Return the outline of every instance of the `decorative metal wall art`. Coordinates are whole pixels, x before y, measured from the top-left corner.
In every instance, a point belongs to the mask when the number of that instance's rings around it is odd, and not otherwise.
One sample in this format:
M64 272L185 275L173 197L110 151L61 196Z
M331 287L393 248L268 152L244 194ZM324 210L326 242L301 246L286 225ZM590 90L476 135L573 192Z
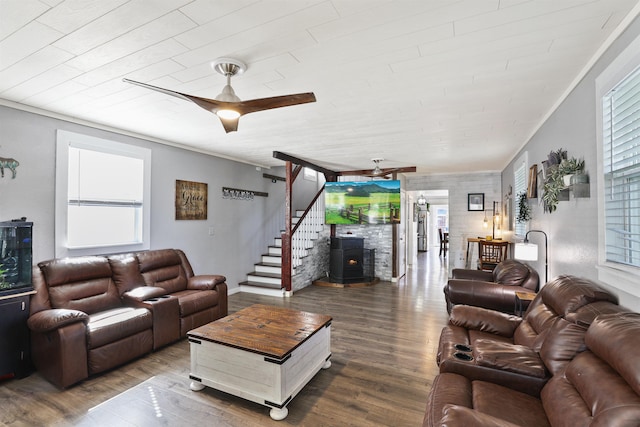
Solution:
M223 199L229 199L250 201L254 199L255 196L268 197L268 193L249 190L231 188L227 187L222 187L222 195Z
M12 158L6 158L0 157L0 176L4 178L4 169L7 168L12 172L12 179L15 179L17 173L16 169L19 165L18 161Z
M208 184L188 181L176 180L175 195L175 220L207 220Z

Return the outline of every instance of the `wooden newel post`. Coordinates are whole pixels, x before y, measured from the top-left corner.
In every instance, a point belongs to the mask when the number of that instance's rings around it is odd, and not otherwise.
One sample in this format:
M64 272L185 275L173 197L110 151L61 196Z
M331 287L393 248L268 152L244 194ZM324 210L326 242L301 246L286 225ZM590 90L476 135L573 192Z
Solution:
M291 251L292 233L292 194L293 184L292 161L286 161L285 169L286 171L286 176L285 215L285 231L282 236L282 283L288 293L292 290L291 276L292 270L291 261L292 255Z

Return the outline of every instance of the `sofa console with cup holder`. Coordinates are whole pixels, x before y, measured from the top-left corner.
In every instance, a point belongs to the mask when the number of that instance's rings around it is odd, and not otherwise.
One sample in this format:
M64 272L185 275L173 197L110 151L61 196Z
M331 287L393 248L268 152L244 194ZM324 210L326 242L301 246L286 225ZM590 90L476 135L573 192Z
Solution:
M472 380L488 380L502 385L514 387L528 394L537 395L552 375L560 371L576 354L584 349L584 336L587 328L597 315L625 311L617 303L617 297L591 281L571 276L558 276L542 288L522 318L513 315L478 307L459 305L453 307L448 325L442 330L437 357L440 372L458 373Z
M195 275L183 251L175 249L162 249L115 255L71 257L40 262L33 270L33 282L36 293L31 299L28 323L31 332L32 358L36 369L49 381L59 387L65 388L93 375L118 366L186 336L188 331L227 315L227 286L223 275Z

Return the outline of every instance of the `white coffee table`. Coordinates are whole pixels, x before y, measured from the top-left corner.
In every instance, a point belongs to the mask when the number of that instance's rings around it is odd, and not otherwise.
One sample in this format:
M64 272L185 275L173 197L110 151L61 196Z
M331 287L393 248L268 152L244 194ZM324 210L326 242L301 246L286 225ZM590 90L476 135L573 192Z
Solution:
M201 390L206 386L270 407L270 416L275 420L283 420L288 414L287 405L320 369L327 369L331 366L330 335L332 317L328 316L260 304L256 304L228 316L188 332L191 357L190 389L196 391Z

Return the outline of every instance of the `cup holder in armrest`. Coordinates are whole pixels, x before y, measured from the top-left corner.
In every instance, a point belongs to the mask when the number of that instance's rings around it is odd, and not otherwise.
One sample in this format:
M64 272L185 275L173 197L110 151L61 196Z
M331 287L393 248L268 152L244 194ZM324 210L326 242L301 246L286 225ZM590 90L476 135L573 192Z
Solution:
M163 295L158 298L164 299L169 298L172 296L168 295Z
M147 299L146 301L150 301L155 302L153 301L158 301L158 298L149 298L151 299Z
M456 350L463 352L471 352L472 350L473 349L469 346L464 344L455 344L454 346Z
M460 360L467 361L472 361L473 359L473 357L469 354L467 353L457 352L453 354L454 357Z

